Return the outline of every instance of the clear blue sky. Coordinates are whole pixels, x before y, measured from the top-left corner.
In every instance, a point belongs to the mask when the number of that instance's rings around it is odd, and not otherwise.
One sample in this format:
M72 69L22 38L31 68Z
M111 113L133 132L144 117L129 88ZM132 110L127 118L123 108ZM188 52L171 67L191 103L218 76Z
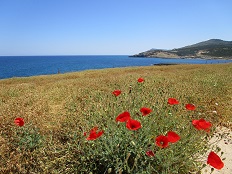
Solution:
M159 48L168 49L181 47L214 38L232 41L232 0L0 0L0 55L104 55L114 54L119 55L129 55L138 53L153 48Z

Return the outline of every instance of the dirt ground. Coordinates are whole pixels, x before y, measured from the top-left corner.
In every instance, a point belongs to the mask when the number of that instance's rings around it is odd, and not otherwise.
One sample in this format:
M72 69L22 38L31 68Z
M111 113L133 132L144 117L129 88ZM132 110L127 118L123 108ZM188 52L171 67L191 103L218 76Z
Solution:
M221 170L213 169L215 170L211 173L214 174L232 174L232 132L230 129L223 127L218 127L217 130L217 132L210 141L210 144L215 147L216 144L221 150L222 151L217 153L223 160L224 158L226 159L222 161L224 162L224 166ZM210 174L211 170L211 166L207 165L202 171L202 174ZM221 157L221 152L223 152L222 156Z

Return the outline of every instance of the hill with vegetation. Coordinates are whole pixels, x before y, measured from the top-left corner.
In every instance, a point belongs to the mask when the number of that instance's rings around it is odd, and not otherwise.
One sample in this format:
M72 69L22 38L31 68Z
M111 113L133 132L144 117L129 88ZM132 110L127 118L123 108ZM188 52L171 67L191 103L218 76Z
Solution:
M169 50L157 49L152 49L132 56L133 57L150 57L169 58L196 58L215 59L232 59L232 41L225 41L218 39L211 39L209 40L197 43L192 45L174 49Z

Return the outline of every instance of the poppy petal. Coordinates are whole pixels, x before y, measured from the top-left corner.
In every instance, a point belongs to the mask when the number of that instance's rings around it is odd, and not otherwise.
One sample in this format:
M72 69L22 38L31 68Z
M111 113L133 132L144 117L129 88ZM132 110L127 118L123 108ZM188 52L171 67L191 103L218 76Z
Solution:
M174 143L180 140L180 136L176 133L172 131L169 131L167 134L168 141L172 143Z
M201 130L200 126L198 125L199 121L200 120L192 120L192 124L196 129Z
M130 118L130 113L126 111L120 114L116 117L116 121L121 122L125 122L129 120Z
M104 133L103 129L101 132L100 130L97 134L97 138L101 136L102 136L103 132Z
M224 164L218 155L212 151L211 151L208 156L207 163L208 164L215 168L219 170L223 168L224 166Z

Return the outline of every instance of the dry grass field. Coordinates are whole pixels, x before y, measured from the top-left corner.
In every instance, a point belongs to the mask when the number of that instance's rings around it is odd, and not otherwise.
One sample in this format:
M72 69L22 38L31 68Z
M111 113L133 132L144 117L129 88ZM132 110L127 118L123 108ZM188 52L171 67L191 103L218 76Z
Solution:
M222 125L228 128L232 129L232 64L217 64L213 65L183 65L136 67L120 68L97 70L90 70L81 72L21 78L15 78L0 80L0 173L102 173L127 173L131 172L136 173L149 170L153 173L186 173L186 171L199 171L201 167L197 157L188 155L201 151L206 151L204 141L194 144L194 138L189 138L190 134L196 138L211 136L218 125ZM160 163L147 159L147 164L138 161L137 157L143 161L146 157L141 155L143 151L135 157L131 166L130 156L113 159L112 155L118 156L110 150L117 147L116 139L108 142L111 132L116 132L117 126L111 129L116 116L124 111L128 110L134 115L138 115L140 107L148 107L153 110L152 115L147 118L153 117L157 124L156 128L152 127L149 132L143 131L144 125L139 133L148 138L149 146L157 150L157 159L160 152ZM155 147L149 144L158 134L164 134L170 129L174 129L174 123L178 125L175 130L181 135L181 142L171 146L166 152ZM212 128L209 134L197 131L187 124L192 122L190 120L204 118L212 123ZM95 125L105 132L100 138L90 143L83 137L83 133L88 131ZM172 97L178 99L181 103L177 106L171 107L167 105L167 99ZM24 118L25 126L19 127L14 124L14 119L18 117ZM193 103L196 107L196 111L188 112L184 107L186 103ZM112 96L112 92L117 89L123 92L119 97ZM111 146L104 145L107 151L98 147L106 140ZM175 159L171 155L164 159L163 155L172 153L182 159ZM181 154L184 145L189 146L190 150L185 153ZM137 79L141 77L145 80L142 84L138 84ZM129 154L136 154L139 150L138 146ZM126 165L117 161L117 159L127 160ZM138 143L144 148L147 144L141 144L142 140L138 139ZM140 122L148 123L150 122L139 117ZM90 168L87 166L97 160L98 162ZM87 149L97 148L93 151L89 150L92 154L88 154ZM165 159L169 165L161 164ZM125 140L129 134L124 132L125 136ZM121 127L119 133L125 130ZM151 130L153 135L147 135ZM145 168L142 166L150 166L154 167ZM112 157L112 161L106 161ZM101 152L105 153L100 157ZM184 137L189 140L184 141ZM102 163L106 163L105 167Z

